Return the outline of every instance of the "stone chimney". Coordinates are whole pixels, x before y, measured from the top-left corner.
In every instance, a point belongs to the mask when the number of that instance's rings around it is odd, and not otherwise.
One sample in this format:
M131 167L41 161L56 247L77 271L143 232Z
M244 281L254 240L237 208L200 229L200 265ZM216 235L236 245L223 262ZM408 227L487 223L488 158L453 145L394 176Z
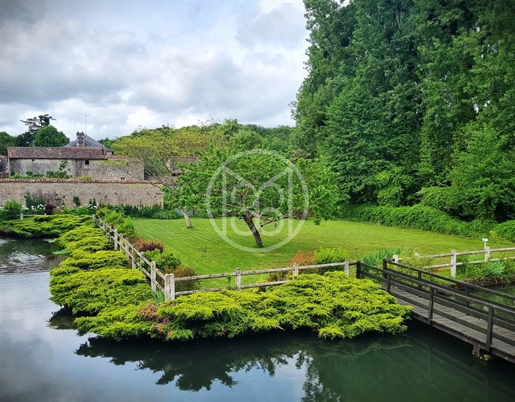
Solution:
M85 147L85 134L81 132L77 132L76 137L77 137L76 146L77 147Z

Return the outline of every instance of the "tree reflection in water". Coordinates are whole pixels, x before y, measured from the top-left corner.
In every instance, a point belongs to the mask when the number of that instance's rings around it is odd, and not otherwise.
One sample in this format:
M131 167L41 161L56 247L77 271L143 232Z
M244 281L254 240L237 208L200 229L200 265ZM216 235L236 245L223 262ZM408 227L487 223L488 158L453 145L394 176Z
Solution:
M216 339L185 342L165 342L144 340L120 343L92 337L75 352L81 356L109 358L114 365L122 365L129 362L136 362L138 369L162 374L157 383L162 385L175 382L176 387L184 391L211 390L214 381L231 388L237 386L237 373L249 373L249 381L253 381L251 372L258 370L266 373L271 377L285 374L278 369L288 367L303 370L302 401L414 400L418 402L439 400L515 401L515 367L501 361L486 365L472 359L469 345L449 337L421 324L414 324L408 333L395 336L376 334L363 335L353 340L328 341L319 339L312 333L299 331L248 336L237 339Z
M407 345L403 336L389 336L383 337L371 336L365 341L329 341L319 340L314 334L296 331L293 333L277 333L258 335L237 339L226 339L204 340L176 343L167 343L145 340L119 343L95 337L89 338L88 342L80 346L76 353L81 356L110 358L114 365L123 365L128 362L136 362L139 369L148 369L154 372L164 372L157 383L162 385L176 381L177 388L187 391L198 391L203 388L210 390L213 382L218 380L228 388L238 384L230 374L240 371L260 370L274 376L278 367L289 365L293 361L297 369L306 368L308 374L304 388L308 400L313 400L308 396L328 392L323 390L324 384L320 378L320 369L325 372L326 368L317 366L317 360L333 357L340 359L360 356L373 350L403 347Z

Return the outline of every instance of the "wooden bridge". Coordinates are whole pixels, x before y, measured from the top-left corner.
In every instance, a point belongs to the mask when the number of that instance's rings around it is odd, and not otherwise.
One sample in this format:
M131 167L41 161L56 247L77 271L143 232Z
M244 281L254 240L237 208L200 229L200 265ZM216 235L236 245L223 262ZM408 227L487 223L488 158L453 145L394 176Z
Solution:
M398 303L413 306L412 317L458 338L473 345L473 353L479 356L494 355L509 361L515 364L515 296L508 295L492 290L444 277L430 272L409 267L392 261L384 260L382 268L371 266L358 261L356 274L357 278L369 278L379 281L388 292L397 298ZM482 296L488 294L489 299Z

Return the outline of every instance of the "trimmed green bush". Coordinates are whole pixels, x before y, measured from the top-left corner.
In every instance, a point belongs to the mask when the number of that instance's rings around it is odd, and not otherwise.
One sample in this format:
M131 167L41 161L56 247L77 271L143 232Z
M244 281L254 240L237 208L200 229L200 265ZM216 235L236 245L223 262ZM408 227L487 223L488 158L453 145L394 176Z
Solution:
M76 322L80 330L87 331L118 340L145 335L166 340L183 340L210 337L231 337L276 329L286 329L309 328L315 331L323 338L351 338L370 331L396 333L406 330L404 323L410 312L410 308L396 304L395 299L371 281L345 277L343 273L333 272L322 275L300 275L290 282L262 293L230 291L198 293L156 305L153 301L140 305L112 307L100 312L97 316L77 318Z
M41 216L37 216L9 222L6 229L19 236L28 238L49 237L57 237L70 230L76 227L84 225L93 225L90 217L82 216L75 216L60 214L61 215Z

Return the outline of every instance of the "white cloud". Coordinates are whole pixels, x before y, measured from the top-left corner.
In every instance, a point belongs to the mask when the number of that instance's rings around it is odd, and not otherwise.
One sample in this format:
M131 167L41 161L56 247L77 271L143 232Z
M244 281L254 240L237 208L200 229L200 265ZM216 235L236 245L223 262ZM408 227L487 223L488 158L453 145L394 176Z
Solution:
M18 1L4 12L13 18L1 17L0 92L0 130L16 136L26 129L19 120L47 112L57 119L55 126L71 138L77 130L84 131L84 113L95 117L87 120L87 133L95 138L114 137L128 135L139 126L158 127L164 124L178 127L212 119L220 120L235 118L242 122L266 125L291 124L289 102L293 101L305 73L303 66L306 45L302 2L224 2L166 2L146 3L122 1L112 2L51 2L36 6L30 1Z

